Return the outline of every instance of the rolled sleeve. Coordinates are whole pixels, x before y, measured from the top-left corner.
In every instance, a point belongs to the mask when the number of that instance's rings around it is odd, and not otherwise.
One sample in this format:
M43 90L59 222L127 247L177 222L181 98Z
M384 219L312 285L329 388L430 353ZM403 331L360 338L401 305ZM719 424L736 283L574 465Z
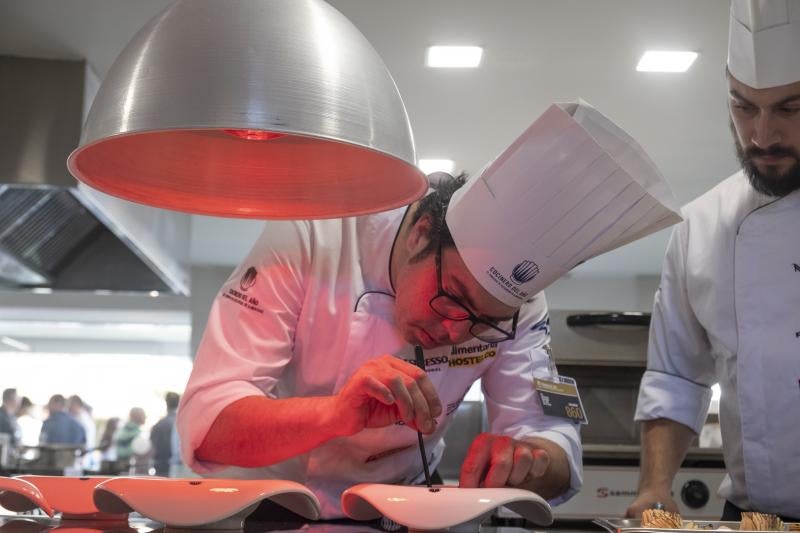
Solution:
M642 421L660 418L666 418L690 427L699 434L705 422L707 410L711 400L712 392L709 387L692 382L684 378L657 371L647 370L643 376L639 393L635 415L635 421Z
M303 279L308 257L308 232L302 222L269 223L248 257L233 273L212 305L207 325L196 355L192 372L178 410L177 425L181 443L181 455L185 464L195 472L205 475L216 472L228 466L196 461L195 450L201 445L212 425L224 408L238 400L250 396L275 397L274 390L287 365L291 362L297 320L302 308L304 290Z
M634 420L640 421L664 418L684 424L699 433L704 423L712 394L710 386L715 380L714 362L709 341L705 330L697 319L690 301L686 280L686 243L688 239L688 222L684 222L673 231L665 259L660 286L655 297L649 336L647 370L642 378Z

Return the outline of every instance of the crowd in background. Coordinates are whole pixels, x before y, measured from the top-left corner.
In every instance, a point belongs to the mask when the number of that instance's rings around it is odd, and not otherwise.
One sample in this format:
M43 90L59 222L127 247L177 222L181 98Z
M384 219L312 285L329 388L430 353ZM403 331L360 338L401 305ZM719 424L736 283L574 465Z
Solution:
M20 460L18 464L24 464L24 458L34 456L37 449L49 446L73 446L81 450L76 466L86 472L96 472L120 474L128 473L169 476L171 468L180 464L178 436L175 427L175 419L180 397L176 392L169 392L165 395L166 415L159 419L147 433L145 411L140 407L131 408L126 421L122 426L120 417L112 417L104 421L93 419L92 408L77 395L66 397L60 394L53 394L44 408L47 417L38 417L34 405L28 397L20 396L15 388L8 388L3 391L0 409L0 442L5 441Z

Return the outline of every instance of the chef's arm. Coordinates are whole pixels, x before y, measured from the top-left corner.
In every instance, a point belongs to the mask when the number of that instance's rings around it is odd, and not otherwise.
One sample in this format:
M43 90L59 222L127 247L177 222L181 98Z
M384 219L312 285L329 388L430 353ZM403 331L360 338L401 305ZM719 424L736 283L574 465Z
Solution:
M442 405L433 383L423 370L391 355L386 355L368 361L353 374L335 396L273 399L262 396L251 396L239 399L226 406L216 418L201 444L194 452L197 459L221 464L248 467L267 466L307 452L334 438L356 434L364 429L387 427L401 421L411 430L429 434L436 430L435 418L442 413Z
M272 399L261 396L252 396L242 398L226 406L216 418L201 444L195 451L196 458L201 461L244 467L256 467L274 464L306 452L338 436L341 430L341 422L337 420L334 397L316 397L281 399Z
M626 512L629 517L640 517L643 510L651 507L656 503L662 503L667 510L677 511L677 506L671 496L672 482L681 465L691 443L696 434L691 428L680 423L664 418L642 421L639 495Z

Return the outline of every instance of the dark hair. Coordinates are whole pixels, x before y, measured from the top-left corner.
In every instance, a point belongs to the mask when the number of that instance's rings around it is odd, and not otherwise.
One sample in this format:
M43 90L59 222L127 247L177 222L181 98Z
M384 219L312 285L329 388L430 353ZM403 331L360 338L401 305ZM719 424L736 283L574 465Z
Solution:
M168 410L172 410L177 409L180 401L180 395L174 392L167 392L165 396L166 405Z
M64 407L66 403L66 400L64 396L60 394L55 394L53 395L52 395L48 402L48 406L53 405L60 407Z
M437 249L440 244L444 248L454 246L454 242L451 233L444 220L446 210L454 193L465 184L468 176L464 171L455 177L445 172L437 172L430 175L433 191L419 201L419 205L411 221L412 226L424 216L430 217L431 223L427 246L411 260L418 261L423 259Z
M22 396L20 404L20 408L28 408L33 406L32 401L26 396Z
M82 408L86 406L85 405L82 399L77 394L70 396L68 400L70 404L74 404Z
M15 388L8 388L3 391L2 397L2 401L5 402L14 399L17 393L17 389Z

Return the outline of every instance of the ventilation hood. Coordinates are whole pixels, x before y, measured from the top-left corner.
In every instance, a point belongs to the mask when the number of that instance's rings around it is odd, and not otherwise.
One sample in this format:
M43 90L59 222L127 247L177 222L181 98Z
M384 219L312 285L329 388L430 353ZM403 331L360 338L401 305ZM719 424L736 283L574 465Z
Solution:
M0 55L0 210L0 285L7 287L47 287L56 290L153 291L189 294L188 262L190 230L189 215L132 203L109 196L79 184L69 173L66 166L67 156L78 146L82 122L100 83L83 61L24 58Z

